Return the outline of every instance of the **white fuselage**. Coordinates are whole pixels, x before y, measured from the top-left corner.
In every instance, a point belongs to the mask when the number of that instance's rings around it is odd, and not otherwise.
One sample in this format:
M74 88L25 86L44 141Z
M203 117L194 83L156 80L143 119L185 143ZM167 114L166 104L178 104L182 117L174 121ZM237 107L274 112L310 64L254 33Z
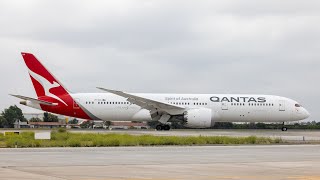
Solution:
M31 80L38 98L37 99L19 95L11 95L24 100L20 104L43 110L48 112L90 120L121 121L158 121L160 124L155 128L158 130L167 130L171 129L167 122L181 122L185 127L198 128L208 128L213 126L215 122L281 122L302 120L310 116L307 110L300 105L296 101L286 98L277 96L265 95L219 94L136 94L99 87L96 88L108 93L79 93L71 94L43 65L33 54L22 52L22 56L28 69Z
M232 94L136 94L133 95L141 96L158 101L185 107L189 109L207 108L212 110L212 115L211 120L215 122L281 122L301 120L307 118L309 114L306 109L302 107L295 101L284 97L268 95L254 95ZM129 102L124 98L113 94L105 93L76 93L78 94L70 94L81 107L96 117L97 119L111 121L153 121L149 111Z

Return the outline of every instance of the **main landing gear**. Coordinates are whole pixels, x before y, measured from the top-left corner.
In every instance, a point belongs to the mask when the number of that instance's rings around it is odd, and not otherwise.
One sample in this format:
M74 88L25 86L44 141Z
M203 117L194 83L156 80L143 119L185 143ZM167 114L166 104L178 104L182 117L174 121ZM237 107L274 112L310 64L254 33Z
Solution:
M281 129L283 131L287 131L288 129L289 128L285 127L285 122L283 122L283 125Z
M169 131L171 127L168 125L164 124L160 124L156 126L156 130L159 131L163 130L168 131Z

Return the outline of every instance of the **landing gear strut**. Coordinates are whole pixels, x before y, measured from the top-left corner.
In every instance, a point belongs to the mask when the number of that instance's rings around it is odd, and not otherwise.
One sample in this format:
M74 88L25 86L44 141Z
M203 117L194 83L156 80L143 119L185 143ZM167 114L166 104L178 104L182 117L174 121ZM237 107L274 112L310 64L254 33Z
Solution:
M171 127L168 125L160 124L156 126L156 130L159 131L163 130L168 131L169 131Z
M285 128L285 123L283 121L283 125L281 129L283 131L287 131L288 130L286 126Z

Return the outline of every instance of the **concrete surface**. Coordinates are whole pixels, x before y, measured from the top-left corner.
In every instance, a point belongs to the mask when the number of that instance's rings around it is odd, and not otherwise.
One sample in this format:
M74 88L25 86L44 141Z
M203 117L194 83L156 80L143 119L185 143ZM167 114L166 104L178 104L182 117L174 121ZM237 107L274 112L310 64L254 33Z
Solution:
M100 148L60 148L38 149L0 149L0 179L42 179L66 179L70 180L77 179L126 179L130 180L145 179L180 179L210 180L215 179L234 179L232 180L245 179L255 180L262 179L270 180L277 179L285 179L295 180L300 179L311 180L320 179L320 145L273 145L269 146L200 146L186 147L122 147Z

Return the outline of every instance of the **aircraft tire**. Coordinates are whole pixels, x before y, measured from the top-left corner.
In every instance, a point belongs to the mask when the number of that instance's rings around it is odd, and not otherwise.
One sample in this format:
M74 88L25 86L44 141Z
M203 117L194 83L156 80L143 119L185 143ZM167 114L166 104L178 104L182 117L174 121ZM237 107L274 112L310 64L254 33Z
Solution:
M163 130L168 131L169 131L171 127L168 125L164 125L163 128Z
M288 130L287 127L282 127L282 131L287 131Z
M163 130L163 126L161 125L157 125L156 128L157 131L159 131Z

